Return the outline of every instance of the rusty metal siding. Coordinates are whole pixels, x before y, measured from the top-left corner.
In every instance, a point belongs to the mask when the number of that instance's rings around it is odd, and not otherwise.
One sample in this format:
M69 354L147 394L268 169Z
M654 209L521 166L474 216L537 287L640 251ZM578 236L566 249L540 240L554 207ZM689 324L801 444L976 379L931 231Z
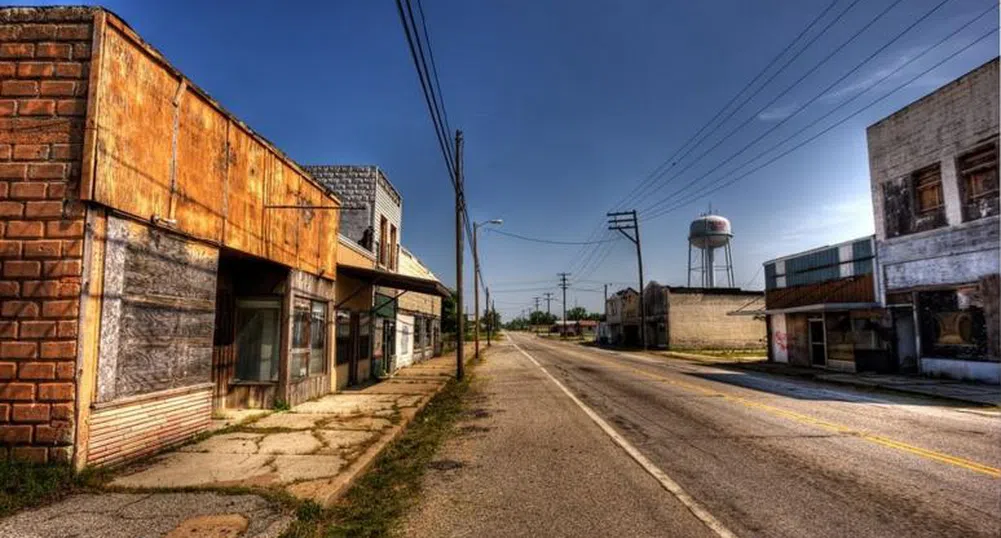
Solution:
M114 17L110 17L102 41L96 99L96 154L89 199L137 218L169 225L182 234L217 245L222 245L312 273L333 276L336 268L336 242L320 238L337 238L337 211L295 206L339 207L339 201L285 156L223 110Z
M779 309L827 303L870 303L876 301L874 288L873 273L825 282L778 289L767 290L765 296L766 309Z

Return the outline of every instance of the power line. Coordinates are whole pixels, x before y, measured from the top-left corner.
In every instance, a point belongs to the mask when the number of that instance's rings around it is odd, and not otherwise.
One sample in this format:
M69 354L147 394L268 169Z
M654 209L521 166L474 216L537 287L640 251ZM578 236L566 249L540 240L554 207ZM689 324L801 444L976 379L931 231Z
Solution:
M655 210L658 206L667 203L675 196L691 187L704 178L708 176L746 151L785 124L815 102L820 99L835 87L860 69L874 58L901 38L951 0L942 0L940 3L927 12L872 53L865 59L819 92L782 120L718 164L695 179L661 199L646 207L643 211L648 212Z
M665 172L660 170L670 163L670 169L677 164L675 157L713 123L746 91L751 87L815 25L837 4L839 0L833 0L777 55L752 79L739 91L708 121L670 156L631 191L623 201L615 206L619 207L627 204L640 192L645 189L645 185L655 180ZM837 17L830 22L810 43L803 47L754 92L721 121L717 129L727 121L751 99L762 90L793 61L799 57L806 50L850 9L856 4L856 0ZM706 137L702 137L693 147L697 147Z
M673 166L678 163L674 159L680 152L694 140L708 127L745 91L750 87L780 58L792 47L832 9L839 0L834 0L823 10L771 61L722 108L663 163L618 203L613 208L622 207L631 200L634 192L638 194L645 188L640 186L662 176L668 170L664 168L669 162ZM721 127L752 98L767 86L777 75L783 71L818 39L823 35L848 12L860 0L856 0L831 21L808 43L791 58L751 95L737 106L721 123L704 137L700 139L683 155L682 159L710 135ZM586 264L591 259L583 260L587 257L596 255L597 247L583 247L572 260L571 267L582 261ZM605 222L600 222L589 236L589 240L597 236L604 228ZM608 255L606 251L604 258Z
M678 209L689 203L728 186L769 165L813 141L902 89L908 86L923 76L997 32L999 28L994 28L975 40L894 89L888 93L821 131L761 164L737 176L715 188L698 192L686 199L671 206L660 210L644 218L644 221L652 220ZM716 182L705 186L711 187L726 178L725 174ZM765 155L761 154L750 162Z
M678 177L720 146L734 135L752 122L761 114L783 97L852 42L895 7L904 0L896 0L843 42L791 84L752 114L740 124L731 130L708 149L702 152L684 167L676 172L669 178L651 191L646 195L651 195L666 186L672 180ZM952 0L943 0L935 9ZM643 211L650 211L649 207Z
M571 241L553 240L526 236L505 231L496 229L489 228L485 230L489 233L494 233L527 241L547 244L562 245L590 245L604 243L614 241L614 239L610 239L594 241Z

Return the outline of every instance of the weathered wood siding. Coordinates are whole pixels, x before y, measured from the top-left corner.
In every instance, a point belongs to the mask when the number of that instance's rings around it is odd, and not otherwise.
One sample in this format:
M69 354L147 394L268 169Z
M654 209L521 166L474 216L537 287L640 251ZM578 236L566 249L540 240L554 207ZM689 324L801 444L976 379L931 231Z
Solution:
M105 283L101 324L101 353L98 363L97 400L106 401L207 382L211 379L211 366L218 253L216 249L128 220L111 217L108 221L104 279Z
M185 235L262 257L313 274L334 276L336 269L336 242L322 239L337 237L337 211L317 208L337 208L339 202L298 168L294 163L223 110L113 16L103 34L94 114L97 126L92 184L84 187L84 197L146 221L175 222L176 229ZM300 209L268 206L305 206Z
M113 405L93 410L90 419L90 434L87 464L93 466L113 465L154 453L182 442L207 429L211 419L211 400L212 390L209 385L199 389L157 398L144 398L140 401Z

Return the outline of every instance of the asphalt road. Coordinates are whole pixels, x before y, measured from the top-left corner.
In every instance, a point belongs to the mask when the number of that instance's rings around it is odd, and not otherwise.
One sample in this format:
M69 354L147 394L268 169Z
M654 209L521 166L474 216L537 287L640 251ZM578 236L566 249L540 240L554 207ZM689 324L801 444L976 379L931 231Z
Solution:
M876 536L1001 536L1001 419L994 413L948 406L937 400L874 393L637 354L605 351L516 335L477 369L478 389L473 413L443 450L425 482L425 493L406 526L408 536L850 536L854 538Z

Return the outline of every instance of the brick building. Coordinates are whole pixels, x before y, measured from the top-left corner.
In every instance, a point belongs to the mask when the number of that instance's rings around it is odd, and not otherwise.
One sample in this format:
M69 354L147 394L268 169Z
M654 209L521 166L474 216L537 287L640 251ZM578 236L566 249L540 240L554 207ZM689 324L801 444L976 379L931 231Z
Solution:
M998 164L999 104L998 59L993 60L867 128L867 132L878 257L881 267L881 300L893 310L899 353L918 357L916 366L922 373L1000 383L1001 379L1001 356L999 349L999 215Z

